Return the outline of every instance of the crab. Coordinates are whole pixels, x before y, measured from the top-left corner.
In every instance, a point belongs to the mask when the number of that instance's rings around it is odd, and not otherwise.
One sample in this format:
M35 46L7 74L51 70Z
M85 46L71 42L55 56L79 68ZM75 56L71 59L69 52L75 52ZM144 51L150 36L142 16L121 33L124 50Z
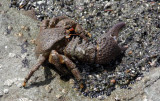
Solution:
M117 42L116 40L118 36L118 33L125 25L124 21L115 25L106 33L100 36L95 44L88 42L87 38L85 35L84 31L79 24L78 25L75 21L71 20L67 17L60 16L60 17L53 18L50 20L44 20L41 26L39 35L38 36L36 40L36 44L37 44L35 53L38 58L38 62L36 64L32 69L25 79L23 85L23 87L25 87L27 82L31 77L36 70L47 61L51 64L55 65L54 66L58 71L61 76L69 74L72 74L79 83L82 89L84 83L80 83L83 82L81 74L73 60L77 60L83 62L101 64L106 64L113 60L127 49L127 46L120 47ZM74 30L74 34L76 34L76 36L71 38L69 41L66 41L67 38L65 34L70 35L70 29Z

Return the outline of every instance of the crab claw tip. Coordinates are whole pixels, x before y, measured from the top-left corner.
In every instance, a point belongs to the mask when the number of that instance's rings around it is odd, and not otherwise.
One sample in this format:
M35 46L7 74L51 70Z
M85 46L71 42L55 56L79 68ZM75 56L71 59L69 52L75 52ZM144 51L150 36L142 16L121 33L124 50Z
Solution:
M111 34L109 35L114 36L118 37L118 34L121 29L125 26L125 23L124 22L120 22L115 25L109 30L107 34Z

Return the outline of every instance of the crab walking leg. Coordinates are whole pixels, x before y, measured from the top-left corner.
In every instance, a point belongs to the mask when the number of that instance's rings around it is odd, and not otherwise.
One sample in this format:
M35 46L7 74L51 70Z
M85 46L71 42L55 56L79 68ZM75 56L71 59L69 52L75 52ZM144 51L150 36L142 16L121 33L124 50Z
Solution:
M58 17L51 18L51 19L49 23L49 28L54 28L59 21L69 18L66 16L60 16Z
M55 63L55 67L56 66L60 65L58 64L57 63L54 59L55 59L55 57L60 61L58 63L63 64L65 64L69 71L71 71L71 72L75 78L79 81L82 79L81 75L78 69L77 69L75 64L67 57L63 55L58 54L55 50L52 50L52 51L49 57L49 62L53 63L54 65ZM57 66L57 70L59 68L59 71L61 68L61 72L62 71L61 67L58 67Z
M55 50L52 50L50 55L49 55L49 63L53 64L58 71L57 73L60 74L62 77L63 75L69 74L69 72L67 68L66 68L62 65L61 61L60 61L59 54ZM59 72L59 73L58 73Z
M58 22L64 19L65 19L69 18L65 16L59 16L61 17L57 17L50 19L52 20L47 19L43 20L40 27L40 31L47 28L54 28Z
M25 87L27 82L31 77L35 71L39 69L42 64L43 64L46 59L44 56L40 55L38 59L38 63L32 68L30 72L25 79L23 83L23 87Z

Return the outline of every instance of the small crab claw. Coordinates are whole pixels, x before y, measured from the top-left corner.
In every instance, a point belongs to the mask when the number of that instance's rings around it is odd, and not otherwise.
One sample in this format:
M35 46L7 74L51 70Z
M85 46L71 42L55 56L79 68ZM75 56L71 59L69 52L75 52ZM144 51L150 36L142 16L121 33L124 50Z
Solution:
M117 24L112 27L107 33L108 34L114 37L114 35L117 39L119 31L125 26L125 23L123 22L121 22Z

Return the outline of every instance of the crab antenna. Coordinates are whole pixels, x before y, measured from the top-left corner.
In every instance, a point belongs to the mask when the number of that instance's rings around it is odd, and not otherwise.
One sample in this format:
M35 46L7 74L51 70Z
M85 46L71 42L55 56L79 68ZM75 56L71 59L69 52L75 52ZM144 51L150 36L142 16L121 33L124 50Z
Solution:
M125 23L124 22L120 22L115 25L110 29L109 30L107 33L108 34L112 35L110 36L114 36L118 37L118 34L121 29L125 26Z
M44 56L40 55L39 58L39 60L37 64L33 67L28 75L25 79L23 83L23 87L25 87L27 82L31 77L35 71L39 69L42 64L43 64L46 59Z

